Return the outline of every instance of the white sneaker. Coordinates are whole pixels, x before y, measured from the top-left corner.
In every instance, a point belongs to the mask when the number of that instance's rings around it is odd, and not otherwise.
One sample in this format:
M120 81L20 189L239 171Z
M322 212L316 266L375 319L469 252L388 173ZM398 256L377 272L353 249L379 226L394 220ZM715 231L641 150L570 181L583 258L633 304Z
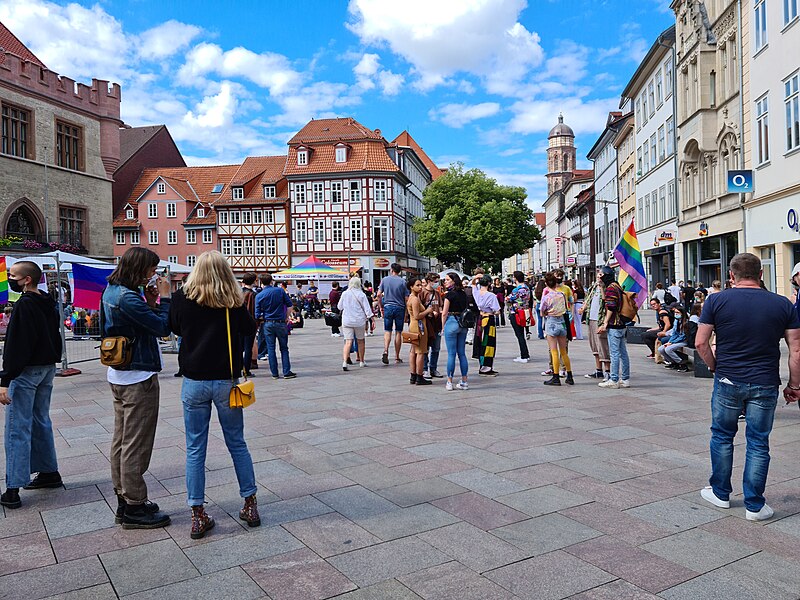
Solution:
M348 363L345 361L343 361L342 366L342 370L344 371L348 371Z
M432 379L431 375L430 375L429 371L424 371L423 374L423 378L426 379Z
M336 333L332 333L331 336L332 337L334 338L341 337L341 335Z
M730 508L730 501L725 501L720 499L715 495L711 486L707 486L700 490L700 494L703 499L717 507L726 509Z
M363 368L368 366L366 362L365 361L361 361L360 363L359 361L359 366Z
M542 372L541 371L541 376L550 376L554 375L554 373L552 369L549 369Z
M513 359L513 362L520 363L528 363L530 359L518 357Z
M619 387L622 388L630 388L630 381L628 380L620 380L619 383Z
M468 382L464 381L460 381L456 386L459 390L468 390L469 388Z
M447 381L445 387L446 387L446 391L453 391L454 387L453 388L453 384L451 381Z
M598 387L610 389L618 389L620 386L619 382L616 382L610 379L607 380L602 382L598 384Z
M746 519L750 521L762 521L770 519L774 514L774 510L765 503L761 510L757 512L752 512L746 509Z
M565 378L567 373L566 370L562 369L560 372L560 376Z

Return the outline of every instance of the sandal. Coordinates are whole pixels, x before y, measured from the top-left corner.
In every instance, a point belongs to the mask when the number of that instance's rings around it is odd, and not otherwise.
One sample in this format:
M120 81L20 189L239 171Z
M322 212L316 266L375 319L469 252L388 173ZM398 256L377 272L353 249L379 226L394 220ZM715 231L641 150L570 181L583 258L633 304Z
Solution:
M395 360L395 364L402 364L403 362L403 360L399 358L396 358Z

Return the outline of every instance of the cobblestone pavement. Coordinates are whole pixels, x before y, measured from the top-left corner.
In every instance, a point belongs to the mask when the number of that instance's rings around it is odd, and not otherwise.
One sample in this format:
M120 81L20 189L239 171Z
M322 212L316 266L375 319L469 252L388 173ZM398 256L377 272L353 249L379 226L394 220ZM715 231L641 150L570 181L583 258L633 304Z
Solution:
M273 381L264 362L256 380L258 403L246 410L247 439L255 463L263 526L248 530L237 518L240 501L233 468L216 422L212 426L207 467L207 508L218 524L203 540L191 541L184 483L184 434L175 356L167 356L162 385L161 415L148 483L152 498L173 516L170 528L127 532L114 525L108 456L113 422L109 390L99 363L83 364L83 375L56 380L52 409L64 489L23 492L23 508L0 513L0 598L204 598L303 600L338 598L349 600L559 598L602 599L795 599L800 597L800 411L779 405L772 440L772 459L767 497L777 516L766 524L747 523L741 496L742 448L738 448L731 510L716 509L700 500L698 490L707 483L710 381L667 371L644 358L644 346L630 346L633 369L631 390L601 390L582 376L593 365L585 340L571 344L578 385L553 390L541 385L546 358L545 341L532 340L532 364L513 364L516 345L510 327L499 331L497 379L471 377L469 391L446 392L442 379L428 387L409 387L407 365L381 366L379 336L367 338L368 368L341 372L340 345L317 321L289 338L296 380Z

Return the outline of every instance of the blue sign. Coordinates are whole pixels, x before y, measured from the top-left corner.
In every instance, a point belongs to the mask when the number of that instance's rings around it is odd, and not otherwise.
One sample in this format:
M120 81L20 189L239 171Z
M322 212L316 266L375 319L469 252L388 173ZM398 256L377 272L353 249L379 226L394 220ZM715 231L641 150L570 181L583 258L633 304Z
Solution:
M727 193L752 193L754 190L753 175L753 170L732 170L727 172Z

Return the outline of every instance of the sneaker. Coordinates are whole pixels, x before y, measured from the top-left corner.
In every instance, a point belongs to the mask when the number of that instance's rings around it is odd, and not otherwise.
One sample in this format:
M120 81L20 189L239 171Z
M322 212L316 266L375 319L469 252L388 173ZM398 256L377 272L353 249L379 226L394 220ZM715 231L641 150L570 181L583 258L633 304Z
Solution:
M530 340L531 339L531 335L532 334L528 333L526 335L526 340Z
M293 379L297 377L298 376L294 373L290 371L290 372L284 375L284 379Z
M279 379L279 375L275 374L271 375L272 379L277 380Z
M453 384L451 381L447 381L445 387L447 392L448 391L453 391L454 387L453 388Z
M554 371L552 369L548 369L542 372L541 371L541 376L550 376L554 375Z
M261 524L260 516L258 512L257 505L256 495L254 494L245 499L243 508L240 511L239 518L247 523L249 527L259 527Z
M774 514L774 510L765 503L761 510L757 512L746 510L746 519L750 521L762 521L770 519Z
M457 389L462 390L468 390L469 388L468 382L464 381L460 381L460 382L456 384Z
M430 374L429 371L424 371L422 377L427 380L433 379L432 378Z
M348 363L345 361L343 361L342 366L342 370L346 372L348 371Z
M619 383L619 387L622 388L630 388L630 381L628 380L620 380Z
M584 376L585 378L590 379L604 379L604 376L602 371L595 371L594 373L586 374Z
M676 372L687 373L689 372L689 368L687 364L683 364L676 367Z
M706 486L705 488L701 489L700 494L703 499L717 507L726 509L730 508L730 501L722 500L715 495L711 486Z
M364 361L360 361L359 364L360 367L363 368L368 366L366 362Z
M332 333L331 336L333 338L341 337L341 335L340 334Z
M513 362L520 363L528 363L530 359L518 357L513 359Z
M618 389L620 386L619 382L608 379L598 384L598 387L612 389Z
M50 488L52 489L62 487L63 483L60 474L57 472L45 473L40 472L36 476L28 485L24 486L24 489L30 490L35 489L41 489Z
M19 488L8 488L0 497L0 505L10 509L15 509L20 508L22 504L20 499L19 492Z
M431 371L431 377L436 378L443 378L443 375L437 371Z
M499 374L498 372L492 369L491 370L485 371L479 371L479 376L495 377Z
M384 352L382 355L381 361L384 365L388 365L389 363L388 357L388 353Z

